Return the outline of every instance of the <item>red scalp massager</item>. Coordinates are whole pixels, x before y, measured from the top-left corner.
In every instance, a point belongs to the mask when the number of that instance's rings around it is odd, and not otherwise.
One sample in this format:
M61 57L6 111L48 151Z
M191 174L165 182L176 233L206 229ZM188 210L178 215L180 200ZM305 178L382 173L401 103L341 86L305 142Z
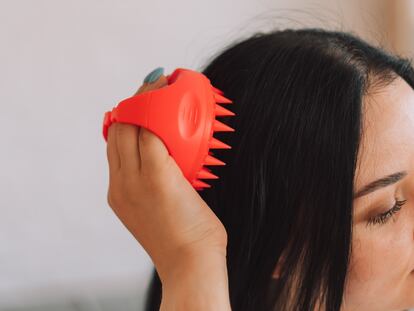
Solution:
M115 122L128 123L143 127L153 132L162 140L170 154L174 159L182 171L184 176L197 191L212 187L199 179L218 179L216 175L212 174L210 169L204 166L225 165L225 163L213 157L210 149L232 149L230 146L213 137L214 132L233 132L234 129L217 120L215 116L234 116L234 113L217 104L232 104L231 100L223 96L223 92L211 85L210 80L203 74L189 69L177 68L167 77L168 85L158 89L147 91L125 99L110 111L105 112L103 124L103 136L107 142L108 127Z

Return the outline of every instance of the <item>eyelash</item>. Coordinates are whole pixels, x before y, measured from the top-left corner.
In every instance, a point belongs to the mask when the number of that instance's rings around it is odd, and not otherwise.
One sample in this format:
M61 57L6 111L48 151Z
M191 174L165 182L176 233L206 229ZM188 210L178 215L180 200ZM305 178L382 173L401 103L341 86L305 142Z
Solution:
M377 216L373 217L368 220L367 225L373 225L377 224L381 225L386 223L395 213L397 213L406 202L408 200L404 200L400 201L396 200L394 206L387 211L383 213L378 214Z

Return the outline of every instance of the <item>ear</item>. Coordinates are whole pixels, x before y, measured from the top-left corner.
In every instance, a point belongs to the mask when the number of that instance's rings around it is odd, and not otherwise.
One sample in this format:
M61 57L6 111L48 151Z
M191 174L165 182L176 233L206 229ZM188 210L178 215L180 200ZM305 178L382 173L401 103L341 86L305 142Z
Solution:
M284 252L281 257L280 257L276 266L272 275L272 278L277 279L280 277L281 268L285 259Z
M280 265L281 267L280 263L278 263L272 275L272 278L277 279L280 277Z

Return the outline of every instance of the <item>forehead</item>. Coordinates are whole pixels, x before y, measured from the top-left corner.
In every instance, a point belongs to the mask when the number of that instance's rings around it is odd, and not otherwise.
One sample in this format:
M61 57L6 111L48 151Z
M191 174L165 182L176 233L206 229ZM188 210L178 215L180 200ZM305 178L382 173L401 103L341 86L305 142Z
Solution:
M368 182L399 171L406 170L410 173L414 167L414 92L410 85L403 79L399 77L390 84L364 97L363 102L363 130L359 152L356 173L355 188L359 189Z

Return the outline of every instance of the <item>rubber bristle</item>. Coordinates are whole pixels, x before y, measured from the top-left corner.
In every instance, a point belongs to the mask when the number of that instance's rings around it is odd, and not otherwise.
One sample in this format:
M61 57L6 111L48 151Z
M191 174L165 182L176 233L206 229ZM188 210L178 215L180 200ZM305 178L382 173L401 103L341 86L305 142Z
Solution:
M217 93L221 95L225 94L224 93L223 91L213 86L211 86L212 90Z
M204 169L208 171L208 172L212 172L212 170L210 168L206 167L201 167Z
M198 187L198 188L202 187L204 188L208 188L212 187L210 185L199 180L194 180L192 184L193 184L194 187Z
M204 168L202 168L197 174L197 178L202 179L218 179L219 177L213 174L209 171Z
M231 111L226 109L219 105L215 104L215 115L218 116L233 116L236 114Z
M225 163L215 158L210 155L206 155L208 156L205 159L205 165L225 165Z
M219 103L227 104L234 103L231 100L221 95L214 92L213 93L215 101Z
M212 137L210 141L209 142L209 148L212 149L231 149L231 146L228 145L217 139L213 137Z
M213 123L213 131L218 132L233 132L236 131L232 128L221 122L217 120L214 120Z

